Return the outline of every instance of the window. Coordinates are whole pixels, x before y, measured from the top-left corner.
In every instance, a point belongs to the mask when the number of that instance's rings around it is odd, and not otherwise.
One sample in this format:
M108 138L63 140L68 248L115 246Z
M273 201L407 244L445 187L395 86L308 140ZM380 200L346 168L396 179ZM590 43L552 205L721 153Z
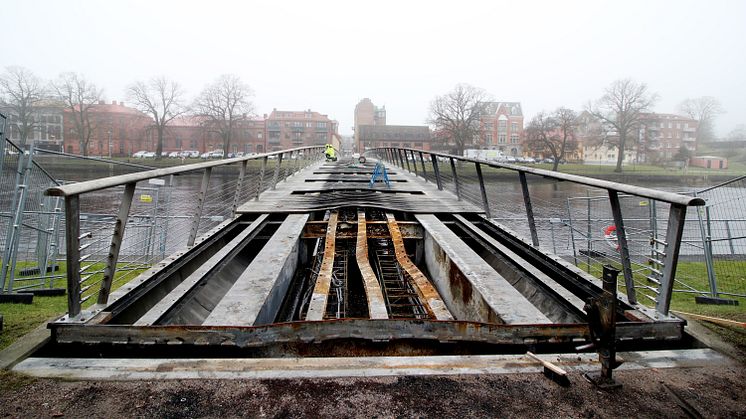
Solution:
M317 122L316 127L319 128L326 128L327 125L326 122Z
M677 123L676 126L677 129L681 129L681 124L679 123Z
M262 139L263 137L263 133L259 132L257 135L257 138Z
M507 143L506 142L506 135L504 134L499 134L498 137L498 143L503 144Z
M516 123L511 123L511 131L513 132L517 132L518 128L518 124Z
M507 128L507 121L503 120L499 120L501 121L498 121L498 131L503 132L505 132Z
M511 144L518 144L519 140L519 139L517 134L512 134L511 137Z
M488 145L491 144L492 144L493 138L493 136L491 132L487 132L485 136L485 140Z
M669 129L673 128L673 124L672 122L668 122L668 127Z

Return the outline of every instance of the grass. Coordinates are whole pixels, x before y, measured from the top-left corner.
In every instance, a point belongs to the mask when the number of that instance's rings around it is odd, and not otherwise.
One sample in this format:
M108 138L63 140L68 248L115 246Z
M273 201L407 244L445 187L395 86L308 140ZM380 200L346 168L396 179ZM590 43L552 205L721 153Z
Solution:
M739 305L735 306L729 305L719 305L697 304L694 299L696 294L685 292L672 292L670 310L739 321L746 322L746 298L727 296L721 297L738 301ZM739 291L743 293L746 288L746 261L715 261L715 269L718 274L719 289L724 292L730 290L724 285L729 285L736 288L729 291ZM703 262L678 262L677 275L678 280L698 290L709 290L709 285L707 278L706 267ZM654 301L644 295L655 298L655 294L651 290L636 288L639 303L654 308ZM600 277L603 266L599 263L592 263L590 273L595 276ZM642 284L649 283L642 272L635 272L635 280ZM622 273L618 277L619 285L619 292L627 294ZM578 267L588 272L588 265L581 263ZM674 289L687 289L683 286L676 283ZM611 263L619 268L618 264Z
M67 312L67 295L61 296L34 296L32 304L20 304L4 303L0 304L0 312L4 317L4 328L0 336L0 350L4 349L16 340L45 322L58 318ZM112 291L118 288L144 271L145 267L123 272L119 272L112 286ZM82 284L85 285L102 280L104 263L89 264L86 270L97 272ZM85 309L95 303L95 294L100 288L94 285L82 296L94 295L82 304ZM66 278L54 279L53 288L66 287ZM61 262L60 272L65 272L66 266ZM19 263L17 271L24 269L25 265Z

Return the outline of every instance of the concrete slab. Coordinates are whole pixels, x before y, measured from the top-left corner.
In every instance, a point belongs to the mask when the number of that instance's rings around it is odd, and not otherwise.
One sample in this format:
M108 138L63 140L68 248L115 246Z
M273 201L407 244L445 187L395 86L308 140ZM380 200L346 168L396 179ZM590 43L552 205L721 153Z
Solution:
M339 377L406 376L438 375L540 373L543 369L542 364L524 355L470 355L466 356L425 356L302 358L218 359L105 359L75 358L29 358L15 366L14 371L38 377L74 379L119 380L208 379L273 379ZM685 350L629 352L618 354L626 361L618 370L633 370L653 368L684 368L733 365L733 361L709 349L690 349ZM584 372L601 370L597 354L542 354L539 358L553 363L569 372Z
M459 320L468 320L484 322L512 324L544 324L552 322L522 295L501 275L488 264L453 232L432 214L415 215L425 230L425 260L432 280L451 313Z
M266 324L273 322L292 277L299 258L299 239L308 218L308 214L290 214L285 220L248 267L205 320L204 325L227 325L246 326Z

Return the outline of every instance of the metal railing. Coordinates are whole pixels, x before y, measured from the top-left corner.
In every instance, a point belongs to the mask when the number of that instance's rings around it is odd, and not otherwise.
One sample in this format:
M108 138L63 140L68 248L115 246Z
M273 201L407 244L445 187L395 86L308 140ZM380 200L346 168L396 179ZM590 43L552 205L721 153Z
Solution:
M491 218L503 202L497 202L501 196L485 178L497 178L510 179L509 173L517 174L531 243L538 248L540 244L533 199L530 190L528 176L534 179L547 179L569 183L592 189L605 191L615 229L615 239L618 244L619 261L624 277L624 286L628 301L632 304L637 304L636 285L630 253L630 245L620 195L631 195L661 203L660 207L669 206L665 238L656 238L661 247L657 261L659 274L655 279L655 305L658 312L664 315L668 313L674 283L687 207L704 205L705 201L701 198L587 177L516 165L482 160L408 148L388 147L371 149L366 152L436 184L439 190L447 189L454 193L459 201L464 199L482 207L487 217Z
M274 189L277 183L323 157L323 147L310 146L257 155L185 165L114 176L53 187L46 190L45 195L64 197L65 219L66 264L69 318L80 316L83 305L95 295L97 304L103 305L107 303L113 284L134 277L176 249L193 246L197 238L224 222L233 218L239 205L251 199L257 199L263 190ZM119 203L116 215L81 218L82 207L89 206L94 209L98 200L114 200L118 198ZM133 227L144 223L147 233L130 234L126 228L130 223ZM153 206L153 194L164 187L164 203ZM157 252L151 251L156 236L169 235L159 242L161 249ZM175 182L181 182L181 188L174 188ZM137 191L140 200L134 200Z

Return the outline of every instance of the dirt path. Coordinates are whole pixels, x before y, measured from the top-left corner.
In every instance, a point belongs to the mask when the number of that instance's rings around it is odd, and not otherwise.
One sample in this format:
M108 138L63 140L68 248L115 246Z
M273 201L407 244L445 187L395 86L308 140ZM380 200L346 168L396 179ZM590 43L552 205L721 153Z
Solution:
M195 380L104 382L77 381L73 382L45 379L31 380L15 374L1 377L4 382L0 390L0 417L160 417L313 417L324 416L347 417L618 417L688 417L664 387L664 383L706 417L746 417L746 373L739 367L718 367L714 368L668 369L618 372L617 377L624 387L610 392L598 391L578 374L571 374L572 386L561 388L539 374L504 375L278 380Z

